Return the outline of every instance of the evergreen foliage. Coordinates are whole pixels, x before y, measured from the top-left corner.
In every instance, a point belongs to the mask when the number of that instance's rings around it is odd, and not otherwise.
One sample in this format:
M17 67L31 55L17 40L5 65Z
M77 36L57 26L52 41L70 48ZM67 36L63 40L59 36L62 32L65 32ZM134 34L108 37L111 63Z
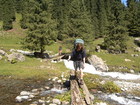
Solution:
M114 53L121 53L125 52L125 51L127 48L126 42L127 40L127 32L126 23L124 11L125 8L124 7L121 3L120 1L116 0L114 2L113 0L113 5L111 7L111 14L109 18L110 18L111 22L108 27L108 32L104 40L104 44L106 48L109 51L107 52Z
M127 18L129 22L128 27L129 31L129 35L132 36L140 36L140 17L139 19L140 15L140 8L139 10L140 6L140 1L138 0L127 0L128 10L128 18Z
M52 19L51 15L48 10L48 3L44 0L37 0L33 1L31 0L29 1L31 5L29 12L30 12L29 17L28 30L28 34L25 39L24 46L24 47L29 49L33 51L40 51L40 52L42 55L45 50L45 46L48 45L52 44L52 42L56 41L57 36L56 25L57 25L55 21L53 20Z
M8 30L13 28L12 23L15 19L15 11L14 4L14 0L3 0L1 1L2 9L3 12L2 13L3 27L4 30Z
M86 10L83 4L83 3L85 3L80 0L73 0L71 3L71 5L69 17L69 24L68 35L71 37L75 37L82 38L85 42L89 42L93 41L94 36L93 25L91 23L91 19Z

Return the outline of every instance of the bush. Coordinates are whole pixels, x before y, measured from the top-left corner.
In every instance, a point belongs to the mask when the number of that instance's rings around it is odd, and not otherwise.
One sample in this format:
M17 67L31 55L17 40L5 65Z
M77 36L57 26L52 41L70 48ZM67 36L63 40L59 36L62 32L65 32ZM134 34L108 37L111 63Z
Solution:
M113 83L115 82L109 81L107 82L106 83L102 85L102 91L109 93L120 93L121 91L121 89L115 84Z

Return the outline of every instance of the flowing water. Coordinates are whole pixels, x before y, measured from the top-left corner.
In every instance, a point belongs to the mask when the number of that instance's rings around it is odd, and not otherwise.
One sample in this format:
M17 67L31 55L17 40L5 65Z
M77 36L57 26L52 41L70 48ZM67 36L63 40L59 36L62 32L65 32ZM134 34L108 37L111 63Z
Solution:
M91 65L86 63L83 72L94 74L95 74L99 75L103 77L109 77L114 79L112 80L116 80L114 82L121 85L124 83L128 85L125 85L128 86L130 89L130 85L133 89L133 85L135 87L137 84L140 90L140 82L136 83L132 82L125 82L128 80L135 81L139 81L140 79L140 75L127 73L111 72L104 72L98 71ZM126 97L122 95L112 94L105 94L101 93L103 94L98 94L98 97L104 100L112 101L113 103L113 101L118 105L140 105L140 97L130 96L131 97ZM65 66L69 69L74 70L73 63L73 61L69 61L65 60L64 61ZM126 88L128 87L124 87Z

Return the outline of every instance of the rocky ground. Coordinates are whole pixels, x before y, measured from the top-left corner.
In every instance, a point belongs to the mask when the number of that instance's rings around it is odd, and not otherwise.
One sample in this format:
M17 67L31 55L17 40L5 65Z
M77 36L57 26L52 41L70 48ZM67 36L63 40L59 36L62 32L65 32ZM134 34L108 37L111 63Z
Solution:
M43 86L47 86L49 82L45 80L40 80L32 79L28 78L30 79L14 79L13 77L9 76L0 76L0 105L29 105L30 102L26 101L21 103L16 102L15 98L22 92L20 91L30 91L35 88L39 88ZM49 84L50 87L53 84Z

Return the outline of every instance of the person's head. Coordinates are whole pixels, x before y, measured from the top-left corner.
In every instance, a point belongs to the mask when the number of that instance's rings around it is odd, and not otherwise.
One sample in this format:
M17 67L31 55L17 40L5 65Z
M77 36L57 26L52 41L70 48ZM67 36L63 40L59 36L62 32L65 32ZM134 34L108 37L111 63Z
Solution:
M83 44L77 43L76 46L76 51L80 51L83 50Z

